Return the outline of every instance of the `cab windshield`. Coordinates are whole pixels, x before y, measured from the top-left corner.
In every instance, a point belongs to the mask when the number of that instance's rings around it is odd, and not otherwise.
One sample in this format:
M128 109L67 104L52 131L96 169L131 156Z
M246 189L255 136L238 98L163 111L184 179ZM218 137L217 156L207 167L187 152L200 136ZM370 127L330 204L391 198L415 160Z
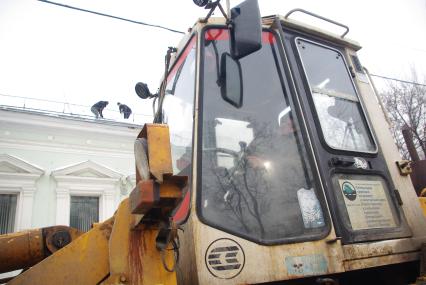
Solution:
M199 183L198 208L201 219L209 225L260 243L279 243L319 238L327 231L327 218L323 209L323 197L313 176L291 100L284 90L280 58L274 33L264 31L262 37L262 49L240 60L244 94L242 106L238 109L221 98L220 85L220 58L223 53L229 52L229 35L226 29L207 29L203 35L201 78L202 97L200 154Z

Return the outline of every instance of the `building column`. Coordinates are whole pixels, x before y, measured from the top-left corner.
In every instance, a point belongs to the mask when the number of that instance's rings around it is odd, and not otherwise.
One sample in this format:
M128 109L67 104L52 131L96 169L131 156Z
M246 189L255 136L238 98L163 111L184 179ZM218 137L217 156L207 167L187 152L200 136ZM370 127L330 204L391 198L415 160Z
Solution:
M70 214L70 196L69 189L65 188L57 188L56 191L56 221L56 225L64 225L69 226Z
M20 220L18 224L18 231L24 230L32 228L33 207L34 195L36 188L34 187L23 187L19 198L21 199L20 203L21 211L19 215Z
M104 200L103 209L103 215L100 217L100 221L103 221L113 216L116 209L115 196L116 193L115 192L113 188L112 190L108 190L103 193L103 202Z

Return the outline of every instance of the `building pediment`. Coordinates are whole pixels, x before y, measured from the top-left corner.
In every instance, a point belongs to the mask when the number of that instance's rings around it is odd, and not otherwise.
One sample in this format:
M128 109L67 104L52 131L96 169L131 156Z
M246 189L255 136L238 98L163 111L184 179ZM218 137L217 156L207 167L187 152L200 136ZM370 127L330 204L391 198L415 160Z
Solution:
M71 196L83 196L98 197L99 205L99 218L101 221L113 215L116 208L115 202L120 194L119 189L120 182L122 179L123 175L105 166L89 160L57 169L51 172L52 177L54 178L57 184L56 191L57 202L56 223L61 224L69 225L70 221Z
M0 154L0 193L13 194L17 194L16 213L16 218L14 228L16 230L22 230L31 228L32 224L31 225L32 212L34 200L34 195L37 189L36 185L39 178L44 174L44 170L39 167L12 155L4 154Z
M52 176L57 177L70 177L91 178L101 178L118 179L123 176L119 173L102 165L89 160L82 162L72 165L68 166L52 171Z
M96 170L89 168L85 168L87 169L82 169L68 174L68 176L89 177L100 178L112 178L105 174Z
M29 163L19 158L6 154L0 154L0 173L9 173L28 174L32 174L41 175L45 172L41 168L35 165Z
M0 172L9 173L28 173L28 172L20 168L19 168L12 164L6 161L1 161L0 164Z

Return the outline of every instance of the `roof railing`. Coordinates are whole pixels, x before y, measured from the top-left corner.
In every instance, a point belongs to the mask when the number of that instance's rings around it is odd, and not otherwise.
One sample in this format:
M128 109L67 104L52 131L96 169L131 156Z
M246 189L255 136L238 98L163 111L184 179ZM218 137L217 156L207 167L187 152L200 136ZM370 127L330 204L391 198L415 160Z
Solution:
M90 110L91 106L77 104L73 104L52 100L32 98L31 97L15 96L3 94L0 94L0 106L16 109L31 111L39 113L55 115L65 115L87 119L95 119L94 115ZM118 111L105 108L103 111L104 120L118 121L125 123L139 124L140 125L152 121L153 116L151 115L136 113L132 113L128 119L124 119L122 114Z
M304 13L311 16L333 24L341 27L347 30L341 35L340 36L342 39L349 31L349 27L345 25L335 21L319 15L306 10L299 8L295 8L297 9L290 10L284 17L286 20L292 13L297 12L299 12Z

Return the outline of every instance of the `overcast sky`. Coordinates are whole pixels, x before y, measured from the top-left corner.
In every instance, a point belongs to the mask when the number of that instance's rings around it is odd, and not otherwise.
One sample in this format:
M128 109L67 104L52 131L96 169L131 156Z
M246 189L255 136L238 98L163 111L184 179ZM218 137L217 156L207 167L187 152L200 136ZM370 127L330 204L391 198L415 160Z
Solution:
M64 8L34 0L0 0L0 94L46 99L90 106L101 99L114 103L107 107L115 110L117 101L127 103L135 112L150 114L150 102L138 99L134 92L134 84L139 81L147 82L152 91L156 90L163 72L164 56L168 46L176 46L182 35L159 29L130 23ZM351 28L347 37L359 42L364 48L358 53L362 64L375 74L404 79L409 79L411 66L415 68L422 82L426 75L426 0L377 0L373 1L315 0L259 0L262 16L274 14L285 14L293 8L303 8L347 25ZM191 0L157 0L153 1L139 0L55 0L56 2L143 22L160 25L186 32L195 22L197 18L205 16L208 11L194 5ZM294 14L294 19L309 20L300 15ZM329 26L323 26L337 32L343 31ZM231 1L231 7L242 1Z

